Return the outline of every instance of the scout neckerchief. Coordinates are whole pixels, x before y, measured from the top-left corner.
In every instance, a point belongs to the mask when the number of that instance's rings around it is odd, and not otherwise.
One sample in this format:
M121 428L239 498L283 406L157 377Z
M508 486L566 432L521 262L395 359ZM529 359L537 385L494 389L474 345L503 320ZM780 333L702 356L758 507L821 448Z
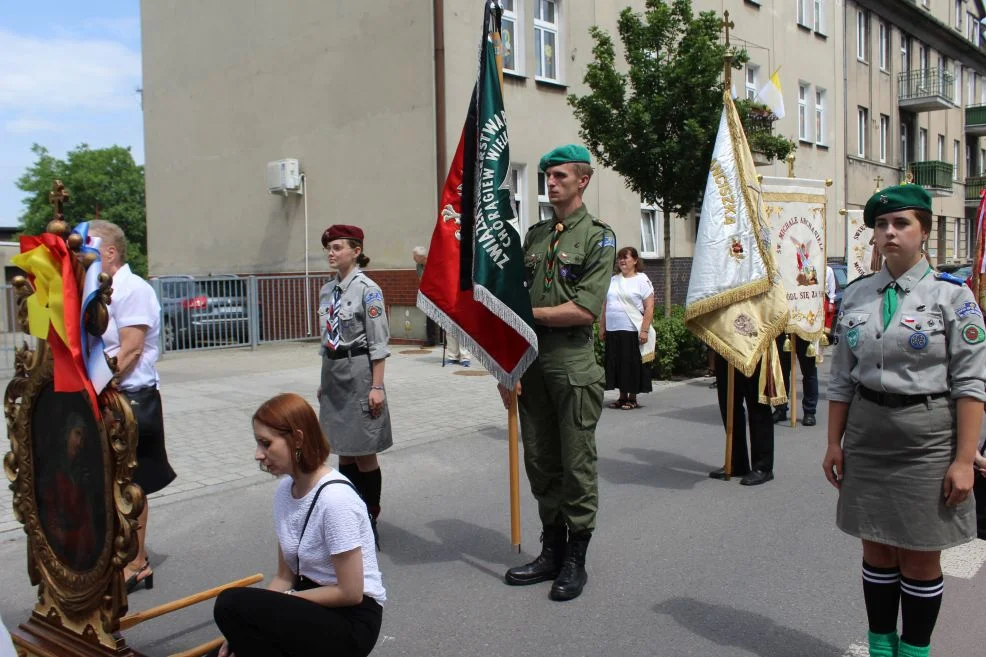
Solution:
M897 310L899 303L900 289L896 280L885 288L882 311L883 317L883 328L886 330ZM932 269L930 265L919 281L924 279Z
M341 307L341 287L337 284L332 293L333 297L332 302L329 309L327 323L328 333L326 346L334 351L338 347L340 342L339 323L338 314Z
M553 283L555 262L559 249L560 239L561 235L565 228L563 223L560 221L555 224L554 228L547 252L547 258L544 285L544 290L549 291Z

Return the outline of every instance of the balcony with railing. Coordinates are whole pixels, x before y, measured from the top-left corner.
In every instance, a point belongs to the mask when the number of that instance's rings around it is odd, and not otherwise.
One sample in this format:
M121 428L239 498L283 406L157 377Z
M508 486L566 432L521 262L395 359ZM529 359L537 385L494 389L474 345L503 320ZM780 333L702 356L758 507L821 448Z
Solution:
M946 161L926 161L912 162L906 167L902 182L909 182L924 186L934 196L950 196L953 192L953 165Z
M948 109L955 108L954 100L955 96L954 79L951 73L943 69L937 68L929 68L902 72L898 76L898 99L900 108L915 112Z
M986 104L980 104L976 105L968 105L965 110L965 132L969 135L981 136L986 135Z
M978 205L980 200L982 191L986 188L986 175L981 175L965 178L965 199L967 205Z

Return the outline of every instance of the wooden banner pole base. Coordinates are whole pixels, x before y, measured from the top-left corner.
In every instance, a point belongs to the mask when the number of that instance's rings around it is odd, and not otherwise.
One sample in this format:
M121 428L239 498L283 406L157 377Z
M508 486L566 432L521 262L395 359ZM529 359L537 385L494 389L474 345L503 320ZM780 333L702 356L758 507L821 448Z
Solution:
M521 550L520 494L519 485L519 448L518 411L518 394L516 387L511 393L508 415L509 490L511 529L511 540L512 550L519 554Z
M734 417L735 377L735 370L734 366L730 364L727 371L726 433L725 463L724 468L726 481L730 481L732 474L733 429Z

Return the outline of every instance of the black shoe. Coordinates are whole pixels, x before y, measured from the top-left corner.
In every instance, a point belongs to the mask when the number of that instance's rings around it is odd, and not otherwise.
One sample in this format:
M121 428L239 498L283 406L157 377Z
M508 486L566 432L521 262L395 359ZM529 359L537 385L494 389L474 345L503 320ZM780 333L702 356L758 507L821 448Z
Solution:
M803 426L814 426L817 424L816 417L814 413L805 413L802 422Z
M153 589L154 583L153 573L151 570L149 561L146 561L139 571L128 578L125 582L126 593L131 594L142 585L148 590Z
M745 486L754 486L763 484L774 479L773 471L753 470L745 476L742 479L740 483Z
M778 408L773 411L772 417L774 424L784 422L787 420L787 411L782 408Z
M540 555L530 563L509 569L505 575L505 582L510 585L520 586L533 584L545 581L554 580L561 572L567 546L567 530L566 526L556 527L545 526L541 536L542 547Z
M708 474L709 478L720 480L726 480L726 475L725 468L720 468L720 469L713 471ZM743 477L747 475L750 471L744 471L742 472L735 472L731 473L731 477Z
M560 601L571 600L580 596L587 581L587 574L585 570L585 558L588 545L592 534L588 531L583 531L573 535L569 540L563 565L551 588L549 596L551 600Z

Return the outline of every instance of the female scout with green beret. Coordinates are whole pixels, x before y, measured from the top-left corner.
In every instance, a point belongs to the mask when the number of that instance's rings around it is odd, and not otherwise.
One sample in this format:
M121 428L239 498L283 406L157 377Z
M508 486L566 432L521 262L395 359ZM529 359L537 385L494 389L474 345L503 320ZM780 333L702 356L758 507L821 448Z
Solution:
M836 327L835 348L829 387L828 447L822 467L828 480L839 490L837 526L863 541L863 590L869 625L869 655L876 657L913 657L929 655L931 636L941 604L943 587L940 550L970 541L975 535L974 503L970 495L974 479L973 465L986 397L986 332L981 311L960 279L934 271L922 255L931 227L931 197L921 186L909 184L879 190L865 205L864 222L874 230L875 246L886 262L880 271L856 280L846 290ZM897 635L898 608L902 619L902 633Z

